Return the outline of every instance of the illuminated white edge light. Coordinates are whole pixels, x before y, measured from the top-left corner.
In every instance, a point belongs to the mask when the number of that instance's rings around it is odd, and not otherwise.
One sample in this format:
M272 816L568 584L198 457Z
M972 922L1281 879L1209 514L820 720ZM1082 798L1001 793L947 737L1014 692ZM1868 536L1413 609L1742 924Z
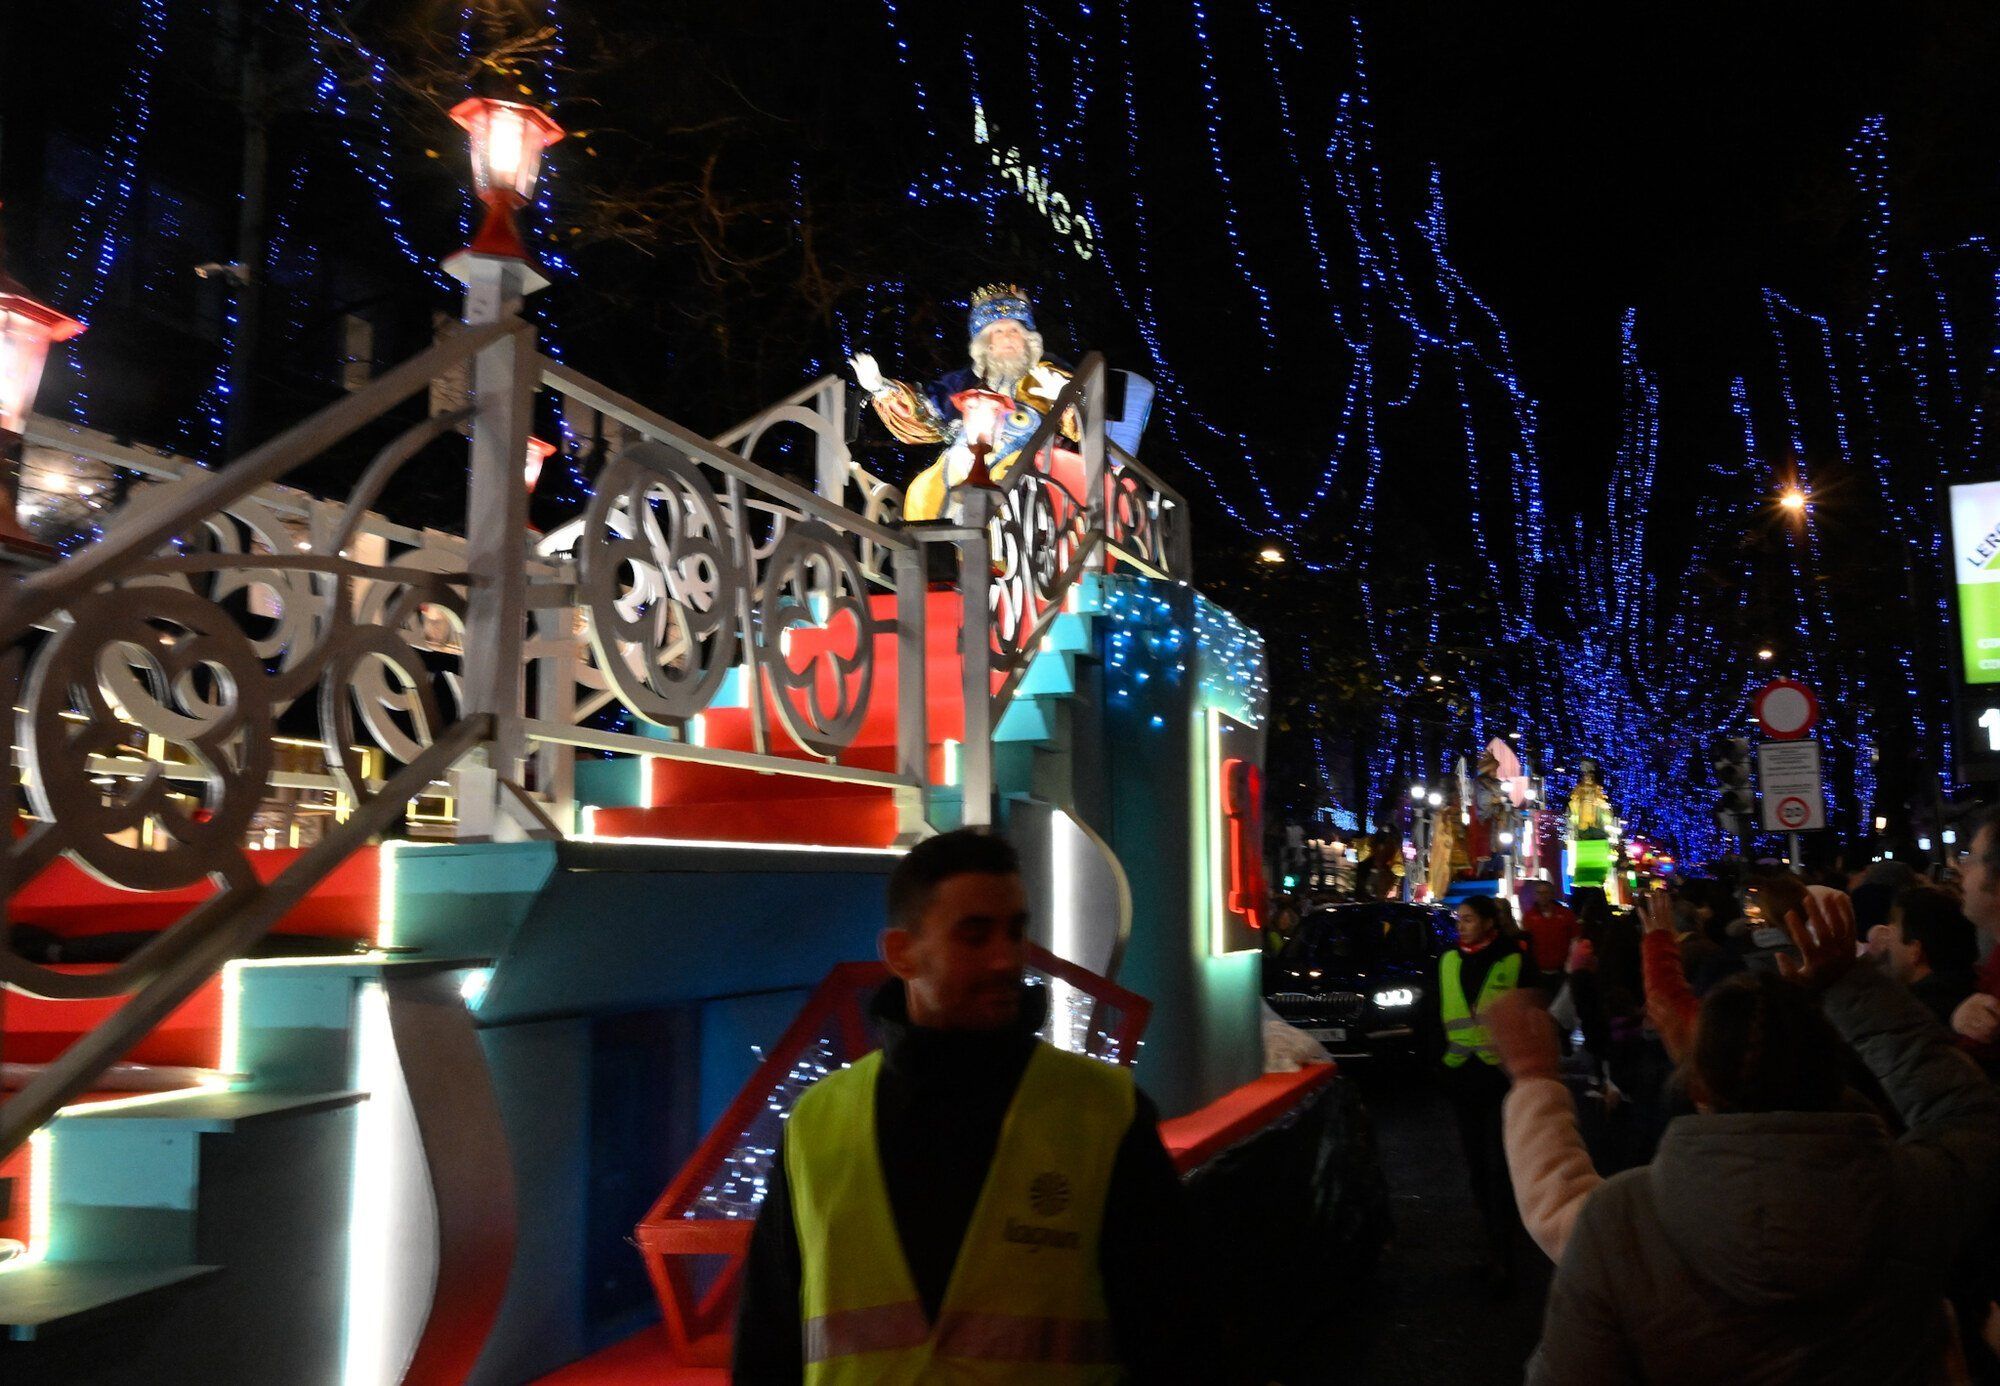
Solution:
M1059 958L1073 962L1079 961L1076 957L1078 920L1074 897L1077 875L1074 858L1074 840L1081 836L1064 811L1052 808L1049 815L1049 831L1051 910L1050 927L1051 951ZM1071 984L1051 975L1048 980L1052 1038L1056 1048L1069 1050L1077 1046L1070 1019Z
M630 836L602 836L587 832L572 840L579 842L750 851L797 851L841 855L898 857L906 854L909 849L901 846L871 847L779 842L745 842L741 841Z
M345 1316L342 1351L342 1386L391 1386L401 1378L422 1327L422 1317L408 1318L412 1306L427 1310L435 1285L436 1230L421 1217L409 1217L413 1205L431 1198L420 1154L408 1159L417 1135L390 1021L386 989L373 980L357 987L354 1016L353 1086L369 1095L356 1109L347 1250ZM392 1319L399 1320L400 1338L391 1342ZM426 1238L430 1256L420 1254Z
M0 1264L0 1277L41 1263L47 1258L52 1224L53 1182L52 1132L46 1126L32 1133L29 1138L28 1215L27 1247L23 1254Z
M1227 947L1228 900L1223 854L1223 823L1224 815L1221 743L1221 719L1225 715L1219 707L1209 706L1196 713L1207 721L1206 757L1196 756L1194 801L1204 843L1209 876L1208 889L1198 894L1207 901L1210 912L1210 954L1216 956L1232 956L1258 952L1256 945L1239 948Z
M961 784L962 764L962 741L947 738L942 743L942 753L943 787L954 787Z
M488 966L467 969L461 980L459 989L461 997L469 1010L476 1011L483 1000L490 986L495 968Z

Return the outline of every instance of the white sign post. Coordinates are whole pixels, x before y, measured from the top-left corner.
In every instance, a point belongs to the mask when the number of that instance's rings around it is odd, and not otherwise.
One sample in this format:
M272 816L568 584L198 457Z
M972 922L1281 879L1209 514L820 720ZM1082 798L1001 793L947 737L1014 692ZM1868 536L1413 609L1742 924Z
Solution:
M1820 747L1812 740L1765 742L1758 747L1758 779L1761 827L1766 831L1794 834L1825 828L1825 805L1821 774Z

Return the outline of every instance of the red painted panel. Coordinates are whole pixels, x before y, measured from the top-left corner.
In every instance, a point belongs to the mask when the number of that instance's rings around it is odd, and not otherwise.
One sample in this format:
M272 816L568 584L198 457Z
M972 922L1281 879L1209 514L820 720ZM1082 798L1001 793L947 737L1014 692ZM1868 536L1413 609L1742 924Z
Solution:
M1311 1065L1293 1072L1267 1073L1195 1111L1160 1123L1162 1140L1183 1175L1272 1123L1312 1092L1338 1075L1334 1064Z
M0 1057L11 1063L47 1063L59 1055L74 1039L93 1028L122 1004L125 999L51 1000L10 991L0 1012ZM127 1062L215 1068L219 1066L222 1013L221 977L211 977L191 998L173 1012L124 1057ZM50 970L84 975L109 970L101 965L62 965Z
M13 895L8 904L10 920L72 938L103 934L162 930L179 920L194 905L216 893L209 883L169 891L130 892L105 884L65 857L57 859ZM275 928L276 933L373 941L379 920L379 864L377 848L368 848L349 858L322 880ZM270 882L302 855L304 849L276 849L245 853L259 880Z

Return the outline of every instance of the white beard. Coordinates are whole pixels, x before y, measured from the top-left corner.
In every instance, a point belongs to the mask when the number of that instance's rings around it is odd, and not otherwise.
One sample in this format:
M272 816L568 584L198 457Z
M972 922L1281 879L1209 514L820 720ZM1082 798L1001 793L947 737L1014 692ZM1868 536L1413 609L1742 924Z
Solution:
M1024 355L1005 358L989 357L982 381L986 388L1013 398L1017 386L1026 376L1032 365Z
M1043 342L1039 333L1028 331L1021 355L998 357L989 348L987 333L982 331L970 344L971 365L974 373L986 388L1013 397L1015 390L1042 358Z

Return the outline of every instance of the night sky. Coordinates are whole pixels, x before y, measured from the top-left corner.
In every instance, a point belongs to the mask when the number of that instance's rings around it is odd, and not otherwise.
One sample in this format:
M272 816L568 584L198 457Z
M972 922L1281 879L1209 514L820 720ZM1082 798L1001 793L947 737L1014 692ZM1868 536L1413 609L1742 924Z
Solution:
M1730 373L1768 369L1771 356L1756 296L1767 285L1820 312L1841 304L1866 274L1846 151L1862 119L1878 112L1888 118L1897 238L1906 246L1941 247L2000 222L2000 104L1992 75L2000 58L2000 7L1926 0L1920 3L1532 7L1392 3L1365 10L1385 144L1405 167L1440 163L1454 219L1453 248L1469 279L1500 308L1517 345L1528 387L1544 402L1544 454L1551 480L1572 505L1595 503L1617 434L1617 315L1635 305L1648 364L1664 377L1669 481L1694 440L1729 431L1725 391Z
M1468 749L1492 717L1542 726L1565 757L1621 739L1638 755L1673 744L1673 767L1622 767L1665 795L1706 774L1704 742L1740 721L1741 649L1704 668L1723 635L1664 634L1702 535L1695 505L1715 460L1744 458L1728 387L1742 375L1758 417L1760 455L1711 529L1748 530L1789 445L1763 288L1851 327L1866 310L1872 263L1847 151L1866 117L1884 117L1893 219L1887 238L1908 312L1930 313L1919 255L2000 226L2000 7L1980 3L1547 6L1287 3L1283 0L1062 0L967 8L914 0L742 0L725 7L662 6L652 0L554 0L564 51L506 77L505 93L549 102L578 137L557 148L529 237L568 268L533 308L565 360L695 427L717 432L864 347L912 379L963 363L963 296L991 278L1032 287L1053 352L1177 378L1181 406L1158 413L1141 453L1195 500L1203 579L1274 634L1274 686L1304 687L1304 647L1369 664L1347 704L1311 697L1295 718L1350 744L1349 808ZM77 15L16 6L0 49L0 174L11 270L32 285L80 298L106 269L80 358L96 366L87 402L61 360L44 383L44 407L208 456L225 452L213 381L225 351L221 289L188 271L233 256L240 119L214 12L123 1ZM470 15L466 51L550 14L552 0L374 0L356 5L250 4L281 94L272 125L281 230L246 437L268 436L338 393L328 363L343 313L370 319L381 365L410 353L455 299L430 266L465 234L460 138L443 113L471 87L455 37ZM1907 615L1880 608L1868 586L1915 537L1877 539L1868 458L1812 457L1837 572L1799 579L1724 552L1704 578L1741 619L1730 638L1752 650L1765 639L1877 709L1885 765L1936 764L1944 742L1893 743L1947 706L1943 622L1913 580ZM1523 393L1535 402L1550 552L1531 603L1515 417L1489 374L1470 383L1481 476L1471 477L1449 353L1418 348L1365 277L1340 180L1386 220L1361 240L1396 238L1426 331L1444 331L1439 283L1420 232L1435 167L1451 264L1507 332ZM1619 324L1628 307L1662 413L1646 546L1620 556L1606 506L1626 406ZM1101 255L1081 261L1020 193L998 187L971 136L975 89L1001 142L1022 145L1102 227ZM1981 378L1930 453L1888 429L1906 531L1936 475L1979 468ZM1368 461L1352 428L1336 451L1356 325L1374 329L1383 467L1380 501L1361 499ZM1636 619L1550 590L1606 582L1623 562L1665 594L1645 642L1580 657L1580 640ZM107 156L130 131L140 20L168 15L130 202L102 197ZM1965 360L1984 361L1997 322L1983 249L1954 261ZM1287 540L1325 574L1256 574L1253 556L1274 527L1242 457L1259 459L1280 531L1321 493L1325 504ZM1413 707L1445 654L1464 693L1401 750L1381 705ZM855 445L866 463L899 481L929 460L865 423ZM1532 660L1584 662L1575 687L1544 690L1509 661L1546 635ZM581 499L591 461L579 454L537 498L546 518ZM420 513L456 493L459 463L444 458L421 493L388 499ZM1807 451L1833 452L1824 391L1804 380ZM1321 746L1274 749L1309 802ZM1808 633L1806 590L1845 606ZM1697 717L1674 699L1705 681L1718 691ZM1494 333L1467 328L1482 371L1498 356ZM1594 700L1651 684L1614 717ZM1842 727L1850 761L1872 732Z

